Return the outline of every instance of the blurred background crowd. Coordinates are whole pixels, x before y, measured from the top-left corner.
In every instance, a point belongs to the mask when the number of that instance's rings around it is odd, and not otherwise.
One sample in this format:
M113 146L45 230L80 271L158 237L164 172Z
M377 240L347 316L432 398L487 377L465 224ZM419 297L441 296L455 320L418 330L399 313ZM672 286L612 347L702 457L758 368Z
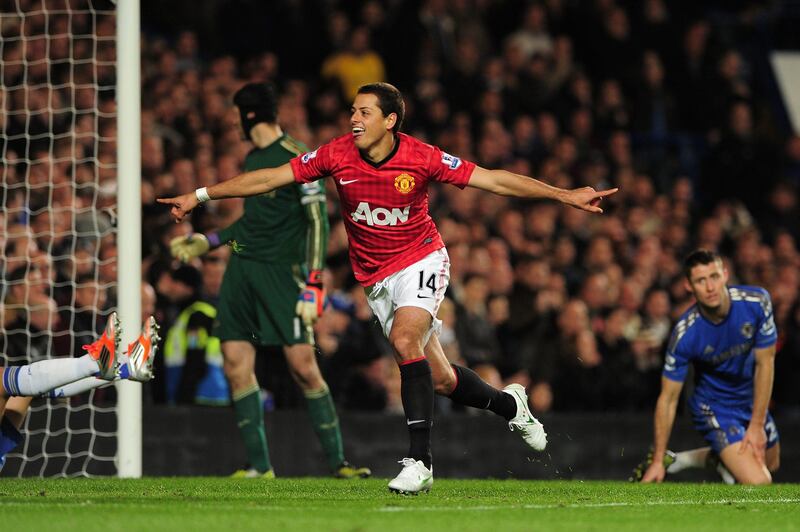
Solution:
M796 384L800 379L800 137L791 131L769 63L770 50L800 47L800 9L780 2L690 2L598 0L234 1L201 3L143 1L142 102L143 314L155 313L167 338L147 400L172 404L197 402L197 387L220 374L221 354L208 337L213 317L184 314L195 301L215 302L230 249L224 247L187 266L172 261L167 244L174 236L226 227L242 213L241 200L213 201L178 225L154 199L186 192L236 176L250 147L236 126L231 98L246 81L273 81L282 89L279 120L284 130L312 148L349 131L349 106L359 84L388 80L403 91L408 106L404 131L478 164L532 176L561 187L620 187L598 217L551 203L515 200L441 185L430 190L430 207L451 256L451 283L439 317L445 322L441 340L450 360L470 366L496 387L513 380L527 385L535 411L651 410L658 395L665 343L676 320L692 303L683 285L681 258L697 246L722 253L733 283L765 286L772 296L779 337L773 411L800 415ZM114 20L109 16L33 16L2 17L2 106L4 299L1 350L13 360L79 353L115 305L116 256L115 221ZM328 182L331 234L326 282L330 303L316 328L321 363L335 397L345 409L400 410L399 373L348 264L347 245L334 187ZM267 348L259 359L260 383L270 392L265 405L292 406L299 398L274 351ZM100 60L85 67L80 60L93 54ZM73 36L96 34L95 43Z

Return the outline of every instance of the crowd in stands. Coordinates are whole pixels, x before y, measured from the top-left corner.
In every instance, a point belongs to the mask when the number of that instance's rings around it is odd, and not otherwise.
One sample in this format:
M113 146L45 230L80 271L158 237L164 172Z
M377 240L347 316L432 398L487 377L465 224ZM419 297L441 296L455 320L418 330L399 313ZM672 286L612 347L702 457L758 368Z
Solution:
M552 203L508 199L471 189L437 186L430 190L430 207L451 256L450 288L439 315L444 324L441 340L449 359L471 367L495 387L514 380L528 386L534 411L651 410L658 394L665 345L676 320L692 303L683 285L682 258L695 247L711 248L723 254L733 284L761 285L770 290L779 334L774 411L800 412L795 386L800 376L800 139L784 123L778 90L769 82L768 52L781 36L780 12L770 4L674 5L664 0L499 2L472 0L427 0L411 3L371 0L360 2L325 2L297 38L314 42L290 54L292 40L263 50L252 33L250 54L205 49L197 31L147 32L142 40L142 123L143 297L167 329L192 301L215 301L230 248L219 249L188 267L170 259L168 242L177 235L226 227L242 213L241 200L208 202L186 222L175 224L155 198L188 192L236 176L251 146L243 140L232 110L231 95L247 81L273 81L282 89L279 119L284 130L312 148L350 131L349 109L354 90L364 82L390 81L404 91L408 112L403 130L477 164L531 176L561 187L620 187L599 217ZM4 352L34 340L41 330L74 330L85 312L90 322L79 330L98 330L98 315L114 306L115 255L113 220L115 133L113 92L96 89L114 83L95 73L94 89L51 89L33 84L49 71L32 72L42 54L58 54L58 46L31 50L14 41L3 48L4 60L27 53L25 88L12 60L2 73L6 110L40 105L57 96L71 101L72 114L3 114L5 131L32 131L36 121L60 124L51 142L8 141L3 145L5 281ZM316 329L320 358L336 399L345 409L400 410L399 371L348 265L346 239L334 187L327 182L331 231L326 282L330 302ZM184 367L183 379L199 379L220 359L193 335L180 359L162 357L162 364ZM290 40L302 2L279 2L262 9L285 23L280 35ZM173 393L158 378L151 386L155 402L193 402L193 392ZM63 236L82 223L95 230L93 238ZM113 36L113 20L101 20L94 31ZM57 83L56 61L52 61L50 83ZM56 353L75 352L77 340Z

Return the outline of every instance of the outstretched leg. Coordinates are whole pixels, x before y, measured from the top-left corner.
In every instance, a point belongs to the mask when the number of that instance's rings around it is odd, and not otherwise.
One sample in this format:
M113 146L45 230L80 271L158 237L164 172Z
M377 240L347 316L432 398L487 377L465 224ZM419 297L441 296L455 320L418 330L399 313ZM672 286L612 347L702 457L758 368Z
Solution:
M429 361L431 366L435 392L440 395L447 396L456 403L480 409L487 409L502 417L508 421L515 417L517 412L516 402L512 396L493 387L484 381L475 372L468 368L449 364L437 336L432 334L425 348L425 354Z
M523 387L518 384L512 384L501 390L496 389L481 379L479 375L468 368L449 364L437 336L432 335L425 349L426 355L430 361L436 393L447 396L456 403L480 409L489 410L509 421L509 429L518 432L525 442L534 450L541 451L546 447L547 441L543 426L531 413L528 404L528 398Z
M81 358L98 356L93 368L89 365L92 373L102 374L101 360L115 365L115 380L120 378L146 382L153 378L152 369L159 339L157 325L153 317L149 317L143 325L141 334L129 347L127 353L118 355L119 331L119 323L114 312L110 317L104 335L96 342L84 348L90 353ZM75 373L74 365L82 366L81 359L66 358L39 362L31 365L36 367L30 372L34 381L41 386L43 372L48 373L50 381L57 378L71 378L71 375L82 375L80 379L46 391L42 396L52 398L73 396L100 387L110 385L113 381L97 376L85 376L85 372ZM6 408L0 410L0 469L4 461L5 455L16 447L23 437L19 432L28 410L32 396L15 396L0 399ZM46 362L62 362L58 364L45 364L44 370L38 365ZM9 388L16 387L16 378L9 370L9 378L14 377L14 385ZM5 368L0 368L4 378L0 380L1 384L5 379ZM23 375L23 389L27 386ZM4 393L5 385L0 384ZM65 367L73 372L64 371Z

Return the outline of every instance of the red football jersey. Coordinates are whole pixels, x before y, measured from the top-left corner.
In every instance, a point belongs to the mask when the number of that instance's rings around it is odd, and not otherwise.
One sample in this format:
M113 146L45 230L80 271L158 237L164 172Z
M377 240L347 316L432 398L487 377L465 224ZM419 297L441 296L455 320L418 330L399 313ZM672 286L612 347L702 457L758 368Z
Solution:
M398 133L395 148L385 160L376 165L362 158L350 134L337 138L313 151L290 160L296 182L307 183L329 175L335 179L340 198L343 217L349 240L350 257L356 279L364 286L369 286L414 263L430 253L445 246L429 213L428 200L428 185L431 180L450 183L462 188L466 186L475 167L474 163L459 159L413 137Z

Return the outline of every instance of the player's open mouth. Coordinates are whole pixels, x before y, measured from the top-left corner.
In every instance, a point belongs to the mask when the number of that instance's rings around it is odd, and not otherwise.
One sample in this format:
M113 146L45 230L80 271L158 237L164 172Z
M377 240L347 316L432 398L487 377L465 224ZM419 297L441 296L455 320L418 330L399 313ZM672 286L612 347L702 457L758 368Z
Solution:
M356 138L362 136L365 130L361 127L354 127L352 128L353 136L356 137Z

